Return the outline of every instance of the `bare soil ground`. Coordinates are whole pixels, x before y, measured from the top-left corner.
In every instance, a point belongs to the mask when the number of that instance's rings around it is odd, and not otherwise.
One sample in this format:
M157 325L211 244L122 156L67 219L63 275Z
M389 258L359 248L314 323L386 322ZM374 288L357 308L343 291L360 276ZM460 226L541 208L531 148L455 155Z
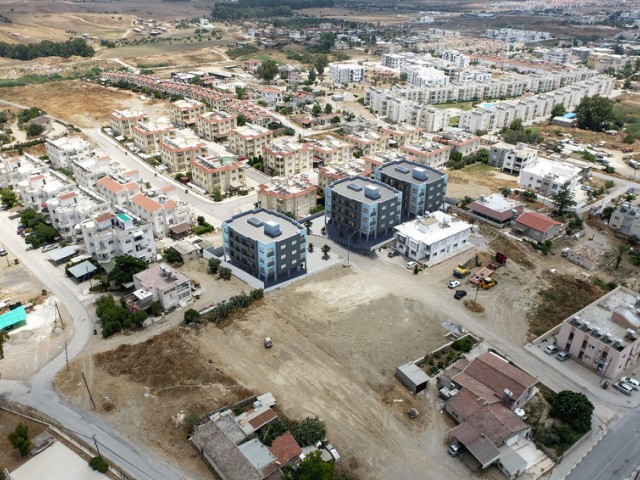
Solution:
M460 170L448 170L449 179L447 187L447 195L457 198L462 198L466 196L477 198L481 195L488 195L497 191L502 188L507 187L512 188L517 187L517 177L508 175L499 171L499 169L482 164L475 164L466 167Z
M22 458L18 450L14 449L8 439L8 435L16 428L19 423L27 424L29 437L32 438L46 430L45 426L41 424L0 409L0 471L4 468L11 472L25 463L32 457L28 456Z
M115 109L142 107L146 110L156 105L162 105L166 102L154 101L141 102L135 93L111 87L106 87L92 83L75 80L2 89L3 98L11 99L11 101L28 106L36 106L53 116L66 120L78 127L97 127L108 123L108 116Z

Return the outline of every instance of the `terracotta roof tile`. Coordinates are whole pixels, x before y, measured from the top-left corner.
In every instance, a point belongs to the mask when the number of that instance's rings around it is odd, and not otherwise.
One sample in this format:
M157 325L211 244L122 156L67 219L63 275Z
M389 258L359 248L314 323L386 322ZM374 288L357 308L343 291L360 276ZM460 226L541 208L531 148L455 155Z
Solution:
M257 416L249 420L249 424L256 430L276 419L278 415L271 409L269 409Z
M119 183L114 180L110 177L107 176L97 181L97 185L101 186L107 190L113 193L118 193L124 190L124 187Z
M285 465L293 459L300 455L302 451L300 447L293 436L290 432L286 432L275 439L269 449L273 455L277 458L281 465Z
M149 197L142 193L140 193L130 198L130 201L150 213L153 213L160 209L162 209L162 205Z
M534 230L544 233L548 231L553 227L557 225L561 225L561 223L546 216L536 212L525 212L517 218L516 222Z

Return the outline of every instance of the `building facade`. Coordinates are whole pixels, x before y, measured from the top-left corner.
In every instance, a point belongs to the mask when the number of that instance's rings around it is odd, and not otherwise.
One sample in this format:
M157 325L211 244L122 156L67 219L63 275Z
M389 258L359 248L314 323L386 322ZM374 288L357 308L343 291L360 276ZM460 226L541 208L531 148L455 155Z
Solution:
M195 160L191 161L192 183L210 193L218 191L223 194L240 189L246 188L246 180L244 172L245 168L244 163L237 161L232 157L222 158L214 156L198 157Z
M271 184L261 184L258 188L258 199L261 207L298 219L308 217L317 203L317 187L302 177L280 180L274 179Z
M257 157L263 154L263 148L270 143L273 137L273 133L267 128L252 124L247 124L244 126L235 128L230 131L228 135L228 147L229 151L237 155L247 158Z
M276 176L290 176L310 172L313 166L312 161L312 150L307 144L303 144L291 139L286 139L282 141L270 143L263 147L263 162L266 173Z

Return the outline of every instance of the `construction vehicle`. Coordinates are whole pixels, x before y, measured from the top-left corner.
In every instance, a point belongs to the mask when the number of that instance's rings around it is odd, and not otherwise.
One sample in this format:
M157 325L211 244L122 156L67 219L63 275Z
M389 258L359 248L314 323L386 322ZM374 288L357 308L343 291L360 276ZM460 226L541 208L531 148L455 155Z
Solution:
M498 283L493 279L489 277L485 277L480 279L479 284L480 287L485 290L491 289L493 287Z
M488 278L491 279L492 275L501 267L505 265L507 261L507 256L502 253L496 253L495 259L488 264L470 278L469 282L475 285L480 285L482 281ZM487 288L491 288L495 285L495 280L492 280L494 284Z
M458 278L463 278L471 273L471 269L474 265L471 264L475 263L475 267L480 266L478 255L474 255L474 256L470 258L465 262L457 266L453 271L453 275Z

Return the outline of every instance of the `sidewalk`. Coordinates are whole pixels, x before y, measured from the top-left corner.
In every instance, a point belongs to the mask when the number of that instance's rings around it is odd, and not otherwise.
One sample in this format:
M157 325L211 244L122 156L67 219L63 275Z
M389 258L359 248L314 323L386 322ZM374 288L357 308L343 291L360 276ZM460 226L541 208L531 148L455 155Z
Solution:
M563 456L550 474L542 477L544 480L562 480L568 476L571 472L582 460L599 442L607 433L607 428L595 415L592 419L592 428L587 437L582 443L567 455Z

